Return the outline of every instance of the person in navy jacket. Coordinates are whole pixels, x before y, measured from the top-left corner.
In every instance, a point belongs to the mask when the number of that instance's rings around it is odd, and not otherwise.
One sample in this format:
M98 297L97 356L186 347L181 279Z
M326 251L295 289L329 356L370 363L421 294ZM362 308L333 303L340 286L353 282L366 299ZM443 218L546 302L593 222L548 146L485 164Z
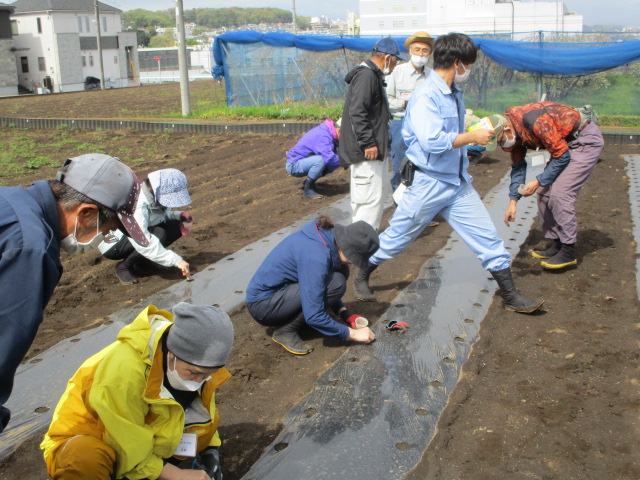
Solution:
M356 320L360 315L351 315L341 300L346 290L346 283L349 273L349 264L366 265L368 258L378 249L378 239L375 230L367 222L359 221L347 226L336 224L326 215L320 215L317 219L306 224L297 232L288 236L270 252L252 278L247 289L246 301L249 312L256 321L265 326L277 327L271 339L293 354L303 355L312 352L312 348L302 342L298 332L306 323L324 335L346 340L370 343L375 339L375 335L368 327L356 328ZM335 320L327 312L329 308L349 326Z
M0 433L7 426L11 413L4 405L11 394L16 369L30 348L43 317L43 313L62 274L60 255L61 248L70 254L79 254L93 250L104 239L113 240L112 230L123 228L135 241L146 242L143 233L133 217L133 213L139 192L138 182L134 173L117 158L102 154L88 154L66 160L55 180L35 182L31 187L0 187L0 293L0 411Z

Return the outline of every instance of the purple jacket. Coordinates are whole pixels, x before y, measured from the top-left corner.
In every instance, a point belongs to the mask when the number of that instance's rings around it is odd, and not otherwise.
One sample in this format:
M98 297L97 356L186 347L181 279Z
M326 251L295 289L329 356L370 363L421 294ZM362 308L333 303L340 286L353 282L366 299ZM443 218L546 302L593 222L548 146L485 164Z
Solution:
M321 124L307 132L298 142L294 147L287 152L287 161L293 163L313 155L321 155L329 173L334 170L339 166L339 157L336 152L338 144L338 136L332 120L328 119Z

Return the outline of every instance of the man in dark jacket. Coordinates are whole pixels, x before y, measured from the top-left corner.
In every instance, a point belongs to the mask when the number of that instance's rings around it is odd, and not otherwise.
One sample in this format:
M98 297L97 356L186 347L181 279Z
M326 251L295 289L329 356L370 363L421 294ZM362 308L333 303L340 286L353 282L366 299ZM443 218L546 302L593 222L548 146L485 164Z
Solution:
M60 249L72 254L80 254L93 249L104 239L114 237L108 233L123 226L136 242L146 242L142 231L132 216L139 192L139 185L134 173L116 158L101 154L87 154L67 160L55 180L35 182L31 187L0 187L0 308L0 408L0 433L4 430L10 419L10 411L4 405L11 394L15 371L30 347L43 317L43 312L61 276Z
M371 59L367 60L348 73L344 80L349 84L343 111L339 145L341 163L345 168L350 167L351 175L351 204L353 213L352 222L362 220L370 224L374 229L378 229L381 221L388 184L388 170L387 153L389 145L389 124L391 116L385 90L384 76L390 74L396 66L398 59L405 61L400 55L398 44L391 38L383 38L374 45Z

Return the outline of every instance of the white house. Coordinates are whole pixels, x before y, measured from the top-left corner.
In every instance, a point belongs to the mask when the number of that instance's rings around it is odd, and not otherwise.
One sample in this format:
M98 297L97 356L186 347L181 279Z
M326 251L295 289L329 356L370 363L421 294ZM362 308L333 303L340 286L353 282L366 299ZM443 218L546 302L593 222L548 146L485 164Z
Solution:
M581 32L583 27L583 16L568 12L562 1L479 0L359 0L360 12L360 34L365 35L410 35L419 30L424 30L433 35L439 35L451 32L459 32L472 35L485 33L498 34L511 34L515 32L536 32L541 30L559 32ZM515 35L520 38L527 35Z
M53 92L64 92L84 90L86 77L100 77L97 40L98 31L93 0L18 0L11 5L16 9L11 17L19 82L24 87L32 91L42 85ZM102 53L105 87L137 86L136 76L138 69L137 41L135 32L122 32L121 10L98 1Z
M0 96L18 95L18 81L17 72L14 55L15 48L12 36L10 18L10 14L15 10L13 6L0 3Z

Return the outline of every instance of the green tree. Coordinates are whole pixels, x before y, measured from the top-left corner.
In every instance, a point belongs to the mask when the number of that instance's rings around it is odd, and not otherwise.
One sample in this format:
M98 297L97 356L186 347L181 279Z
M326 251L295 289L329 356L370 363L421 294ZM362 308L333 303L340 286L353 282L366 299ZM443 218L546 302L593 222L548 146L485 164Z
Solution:
M155 36L150 39L149 46L151 48L157 48L172 47L176 46L176 42L172 32L165 32L164 34Z
M174 18L166 12L160 11L153 12L145 9L136 9L134 10L126 11L122 13L122 20L126 26L140 27L159 26L164 27L168 27L175 24Z
M298 30L308 30L310 29L310 25L311 17L303 16L296 16L296 23Z

